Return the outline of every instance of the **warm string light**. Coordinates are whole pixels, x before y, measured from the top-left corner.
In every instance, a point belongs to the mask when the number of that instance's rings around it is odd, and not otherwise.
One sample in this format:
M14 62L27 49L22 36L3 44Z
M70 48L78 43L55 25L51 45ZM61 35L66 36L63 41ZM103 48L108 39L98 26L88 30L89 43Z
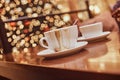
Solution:
M52 16L49 16L43 17L39 19L25 20L14 22L10 22L5 24L5 27L7 31L8 42L10 42L12 46L14 46L18 48L25 47L30 47L30 46L34 47L38 45L39 40L43 35L44 37L43 33L49 30L54 29L55 29L69 25L70 25L69 20L70 22L70 16L68 15L64 15L58 16L60 15L56 15ZM58 5L57 6L57 1L51 0L45 0L47 1L41 0L2 0L0 3L0 11L1 17L3 21L9 19L10 19L14 20L24 16L31 17L37 17L39 15L43 15L55 13L59 13L61 11Z
M53 16L47 16L42 20L44 21L36 19L28 20L13 22L5 23L5 28L7 31L8 42L10 42L12 46L16 46L17 48L26 47L35 47L40 43L38 43L40 39L40 38L44 36L43 33L46 31L53 29L59 28L65 26L66 24L61 18L60 16L57 15Z
M58 5L56 5L56 3L51 0L45 1L45 2L42 0L11 0L13 1L9 0L4 0L0 2L0 6L1 10L0 10L2 18L2 20L6 20L11 18L12 19L14 20L20 17L24 16L33 17L37 17L39 15L43 15L55 13L59 13L61 11L58 7Z
M34 58L30 56L32 56L32 55L29 49L29 48L34 47L34 48L38 47L40 38L42 38L44 36L43 33L49 30L60 28L65 26L69 26L70 25L69 20L70 22L70 18L69 14L65 15L56 15L41 17L36 19L26 20L20 20L18 21L5 23L5 25L4 26L7 31L6 36L7 34L8 41L13 47L13 52L12 52L15 58L16 63L17 62L24 63L32 62L31 60L35 61L34 60ZM0 5L0 15L2 20L4 21L10 19L15 20L20 18L18 17L39 17L37 16L42 15L51 14L60 13L61 11L56 1L59 1L57 0L1 0ZM61 6L62 8L62 5Z
M94 15L96 15L100 13L101 12L100 8L96 5L90 5L90 9Z

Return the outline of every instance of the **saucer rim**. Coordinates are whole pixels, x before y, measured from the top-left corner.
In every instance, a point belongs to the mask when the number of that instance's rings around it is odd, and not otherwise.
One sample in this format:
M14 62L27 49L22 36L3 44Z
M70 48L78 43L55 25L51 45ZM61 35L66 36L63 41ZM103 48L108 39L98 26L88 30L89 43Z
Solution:
M111 32L109 31L104 31L106 32L102 32L102 34L98 35L98 36L86 38L82 36L78 37L77 41L89 41L101 38L108 36Z
M46 49L41 51L37 53L37 56L44 57L54 57L64 55L70 54L71 51L74 55L74 51L75 52L79 51L85 47L88 43L87 41L81 41L79 42L78 41L75 48L74 48L61 51L57 52L45 53L46 54L41 54L39 53L46 50L50 50L51 49ZM79 44L78 46L78 42ZM80 44L81 43L81 46Z

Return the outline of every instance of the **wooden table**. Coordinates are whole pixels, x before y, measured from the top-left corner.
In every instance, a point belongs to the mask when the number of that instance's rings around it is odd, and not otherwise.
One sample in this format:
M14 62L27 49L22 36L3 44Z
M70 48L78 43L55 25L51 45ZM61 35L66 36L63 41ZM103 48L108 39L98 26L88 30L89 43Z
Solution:
M41 61L36 64L23 64L11 62L5 62L1 61L0 64L0 75L6 77L10 79L17 80L33 80L37 79L50 80L120 80L120 42L119 37L120 39L120 33L118 32L111 32L111 33L108 37L108 39L100 40L102 41L91 42L82 50L78 52L71 55L66 56L57 58L49 59L45 59Z
M120 44L118 34L119 33L113 32L108 36L108 39L106 40L104 40L96 42L92 42L87 45L84 50L80 51L79 52L72 55L66 57L60 58L49 60L42 60L44 61L40 64L42 64L46 66L46 65L51 67L67 69L78 70L89 71L100 72L111 73L120 74L120 68L119 70L120 66Z

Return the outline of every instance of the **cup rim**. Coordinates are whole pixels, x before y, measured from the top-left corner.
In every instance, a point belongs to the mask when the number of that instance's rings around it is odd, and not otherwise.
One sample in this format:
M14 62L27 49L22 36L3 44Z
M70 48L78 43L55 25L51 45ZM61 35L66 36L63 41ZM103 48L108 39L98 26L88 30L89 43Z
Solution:
M61 30L59 29L53 29L55 30L50 30L46 32L44 32L44 34L47 33L57 31Z
M72 25L70 26L64 27L56 29L50 30L46 32L43 33L47 33L57 31L67 29L73 27L77 27L77 25Z
M66 27L60 28L61 30L66 29L73 27L77 27L77 25L71 25Z
M103 23L101 22L97 22L95 23L89 24L81 26L78 28L83 28L93 26L98 24L102 24L103 27Z

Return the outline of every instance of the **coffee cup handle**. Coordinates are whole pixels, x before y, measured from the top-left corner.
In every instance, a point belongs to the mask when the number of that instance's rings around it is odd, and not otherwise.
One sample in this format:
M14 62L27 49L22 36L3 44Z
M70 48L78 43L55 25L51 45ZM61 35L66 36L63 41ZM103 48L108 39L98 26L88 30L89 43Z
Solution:
M48 46L44 44L44 40L47 41L46 38L47 37L42 37L40 40L40 45L45 48L50 48Z

